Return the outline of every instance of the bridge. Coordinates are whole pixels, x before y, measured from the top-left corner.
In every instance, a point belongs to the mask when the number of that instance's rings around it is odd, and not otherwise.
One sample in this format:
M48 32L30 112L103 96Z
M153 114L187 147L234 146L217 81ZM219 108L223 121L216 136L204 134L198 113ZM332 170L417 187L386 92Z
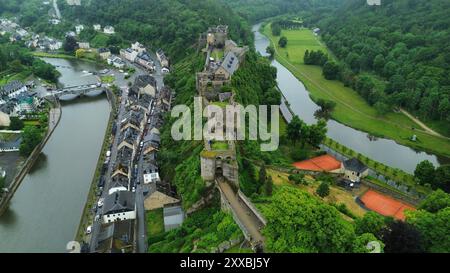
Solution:
M60 100L70 100L83 96L91 96L89 97L97 96L104 92L106 88L99 83L96 84L82 85L77 86L73 86L67 87L53 91L50 91L42 97L48 98L49 97L54 97Z
M237 193L233 190L228 181L222 177L217 179L216 180L216 185L220 192L222 207L231 212L236 223L242 231L247 241L249 241L253 249L263 251L265 240L262 234L261 230L267 223L267 221L248 199L245 196L239 189Z

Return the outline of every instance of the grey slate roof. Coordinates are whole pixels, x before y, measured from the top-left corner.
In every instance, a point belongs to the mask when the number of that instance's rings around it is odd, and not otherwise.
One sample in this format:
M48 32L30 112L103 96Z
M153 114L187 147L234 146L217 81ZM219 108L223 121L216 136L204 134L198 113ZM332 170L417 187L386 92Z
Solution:
M173 207L166 207L163 209L164 219L164 224L165 230L166 232L170 230L180 227L184 220L184 213L181 207L182 206L175 206Z
M352 158L343 162L344 166L345 169L348 170L356 172L361 173L367 170L368 168L368 167L364 165L361 161L356 158Z
M230 75L233 75L236 70L237 70L239 65L239 61L235 54L233 52L229 52L225 57L225 58L221 65Z
M129 191L118 191L106 197L104 203L104 214L110 214L123 212L130 211L134 211L135 207L135 194Z
M23 83L17 80L14 80L1 87L0 89L2 93L10 94L11 93L18 90L24 86Z
M150 84L151 85L155 87L156 87L156 80L152 76L145 74L147 75L139 75L135 80L135 81L134 85L139 88L143 88Z

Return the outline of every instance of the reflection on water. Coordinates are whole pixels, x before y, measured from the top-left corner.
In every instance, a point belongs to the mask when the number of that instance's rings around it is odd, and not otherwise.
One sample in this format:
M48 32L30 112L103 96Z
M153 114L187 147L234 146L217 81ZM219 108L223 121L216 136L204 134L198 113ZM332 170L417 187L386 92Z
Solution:
M376 138L364 132L352 128L342 124L334 120L328 120L328 136L338 142L356 151L384 164L412 173L418 163L424 160L428 160L437 166L441 164L449 163L450 159L443 157L438 157L434 155L423 152L416 151L408 147L398 144L392 140L381 138ZM290 71L274 59L271 64L277 68L277 82L279 87L283 94L289 102L292 111L307 123L311 124L317 121L315 114L320 108L311 99L308 92L305 87ZM270 43L268 39L259 32L260 24L253 26L255 37L255 49L263 56L268 56L266 49Z
M0 252L63 252L68 241L73 240L77 229L91 183L106 128L109 115L109 104L104 94L95 98L83 97L70 102L63 102L61 121L45 146L38 160L29 174L25 178L11 201L9 210L0 219ZM60 80L65 85L89 83L92 76L79 77L83 74L82 70L94 71L96 66L75 62L76 66L72 70L70 66L75 63L65 60L51 59L51 63L65 66L56 68L62 72Z

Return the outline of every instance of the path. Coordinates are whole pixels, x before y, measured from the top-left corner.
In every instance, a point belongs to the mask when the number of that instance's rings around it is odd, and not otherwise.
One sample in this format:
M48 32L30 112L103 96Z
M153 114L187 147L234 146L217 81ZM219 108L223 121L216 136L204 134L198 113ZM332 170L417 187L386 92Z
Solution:
M389 121L385 119L380 118L369 115L363 112L342 100L337 97L331 92L322 87L321 85L295 66L287 59L280 54L276 45L275 41L270 37L262 33L264 35L270 40L274 48L276 54L280 60L286 64L285 67L289 66L288 70L292 70L297 72L304 77L319 89L329 95L334 101L338 102L344 106L357 113L368 119L374 120L387 123L392 125L396 127L399 127L410 130L410 127L401 125L395 122ZM437 135L427 130L420 130L420 129L416 130L433 136L444 137L439 135ZM449 138L443 137L447 139Z
M61 19L61 14L59 8L57 4L57 0L53 0L53 5L55 12L57 18L60 19Z
M223 181L218 181L218 185L224 194L232 209L235 215L244 227L248 232L254 242L264 242L264 238L261 233L260 228L264 226L259 220L253 213L238 197L234 192L228 183Z
M400 111L409 118L421 127L426 131L429 133L438 137L449 139L448 137L442 135L430 128L425 124L422 122L417 118L416 118L404 109L400 108Z

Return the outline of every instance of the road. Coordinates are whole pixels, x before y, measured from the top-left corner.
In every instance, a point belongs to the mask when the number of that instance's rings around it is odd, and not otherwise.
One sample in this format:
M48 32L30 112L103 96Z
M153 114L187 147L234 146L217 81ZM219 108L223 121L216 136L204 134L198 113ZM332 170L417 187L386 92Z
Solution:
M106 198L111 182L111 177L113 170L115 160L116 161L117 157L120 133L120 122L126 111L125 106L128 99L128 82L134 82L135 78L140 75L144 75L148 73L146 70L132 63L128 62L126 64L133 67L137 70L129 79L125 79L124 75L115 70L112 70L106 74L115 77L115 84L121 87L122 95L121 103L115 121L117 128L111 147L111 154L108 168L104 175L105 181L102 194L100 198ZM136 247L136 251L140 253L147 253L147 240L146 221L144 203L144 191L141 179L143 176L143 165L144 161L142 151L139 151L136 158L132 162L131 170L134 170L135 162L137 162L137 168L138 172L137 177L132 176L130 183L130 188L135 187L136 215L136 228L135 233ZM101 229L101 220L93 223L92 228L92 232L90 236L90 252L95 252L96 246L97 248L98 239ZM161 65L157 60L155 54L151 54L155 61L156 70L152 75L155 79L159 91L164 85L164 76L161 72ZM143 132L138 138L137 144L139 144L147 131L145 127ZM102 209L98 209L97 215L102 215ZM149 107L150 113L154 104L152 103ZM148 126L146 121L146 127Z
M435 136L448 139L448 138L442 135L430 128L425 124L422 122L417 118L416 118L404 109L400 108L400 111L409 118L417 124L424 130L430 134L434 135Z
M57 4L57 0L53 0L53 5L55 12L57 18L60 19L61 19L61 14L59 8Z

